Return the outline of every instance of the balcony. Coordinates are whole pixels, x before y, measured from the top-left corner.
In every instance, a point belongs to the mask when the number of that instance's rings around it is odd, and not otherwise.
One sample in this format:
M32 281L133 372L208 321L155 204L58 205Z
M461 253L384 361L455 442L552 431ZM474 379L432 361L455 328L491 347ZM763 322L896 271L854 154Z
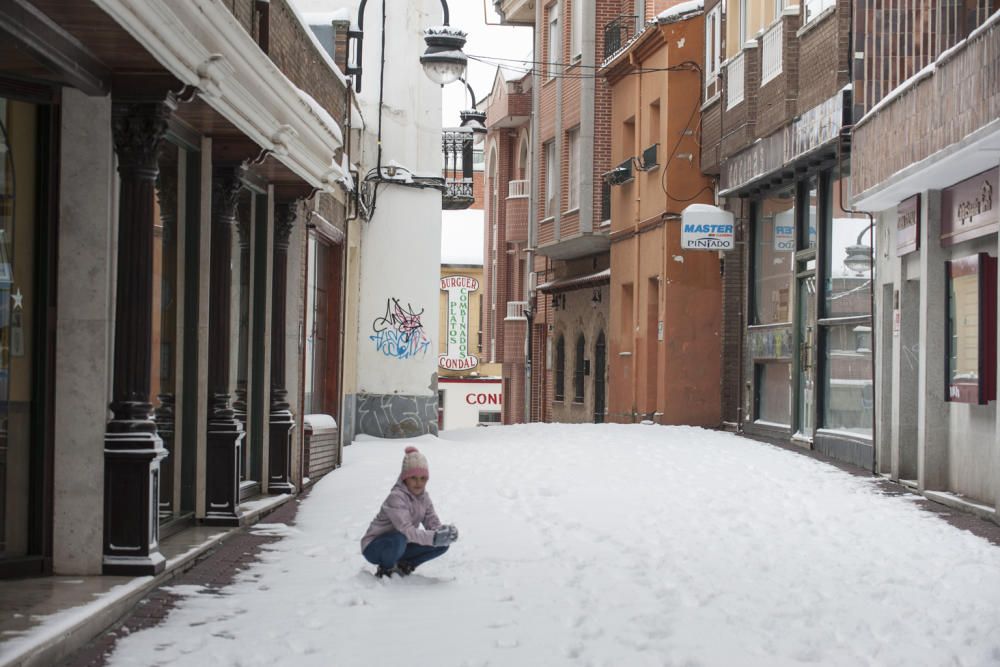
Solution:
M505 238L507 242L516 243L528 241L529 197L530 182L526 180L515 180L509 182L508 191L508 196L505 202Z
M519 198L525 198L529 197L529 180L511 180L508 185L508 199Z
M505 25L518 25L527 26L534 25L535 19L535 0L494 0L493 4L501 19L501 23Z
M745 69L746 51L741 51L726 64L726 111L731 110L744 101L745 91Z
M760 86L764 85L782 73L783 38L783 21L778 21L765 32L761 39L762 46L761 53L761 79Z
M527 307L527 301L509 301L507 304L507 315L505 319L509 320L516 319L526 319L525 312L524 312Z
M473 153L474 135L471 129L467 127L444 129L442 135L442 148L444 159L444 167L445 189L442 195L442 210L459 210L468 209L474 202L473 173Z
M638 17L634 15L621 15L604 26L604 59L607 60L612 57L628 45L629 41L635 36L638 31Z

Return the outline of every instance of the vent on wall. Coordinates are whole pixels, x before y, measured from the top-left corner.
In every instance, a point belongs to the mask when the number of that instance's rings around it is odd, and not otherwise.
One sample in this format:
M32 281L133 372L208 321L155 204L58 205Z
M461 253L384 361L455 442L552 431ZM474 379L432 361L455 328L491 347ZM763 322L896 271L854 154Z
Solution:
M644 171L649 171L659 166L657 160L657 152L658 144L654 143L642 152L639 168Z

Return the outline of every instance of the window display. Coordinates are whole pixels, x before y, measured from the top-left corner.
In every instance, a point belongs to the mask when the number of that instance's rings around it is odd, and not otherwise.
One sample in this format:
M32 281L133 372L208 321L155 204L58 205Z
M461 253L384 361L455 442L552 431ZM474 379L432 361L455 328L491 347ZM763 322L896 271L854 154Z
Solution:
M948 312L946 341L947 349L947 388L946 401L985 404L996 397L996 260L985 253L974 255L947 262L947 308Z

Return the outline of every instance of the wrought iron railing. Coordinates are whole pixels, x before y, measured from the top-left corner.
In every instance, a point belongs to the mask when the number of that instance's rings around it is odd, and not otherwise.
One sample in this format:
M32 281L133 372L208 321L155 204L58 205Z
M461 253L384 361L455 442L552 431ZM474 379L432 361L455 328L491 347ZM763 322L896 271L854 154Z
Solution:
M604 59L606 60L611 57L625 47L629 41L637 32L638 17L634 15L621 15L605 25L604 32Z
M473 180L473 154L474 134L470 128L445 128L442 134L442 147L444 162L445 190L442 197L442 208L446 210L459 210L468 208L474 203Z

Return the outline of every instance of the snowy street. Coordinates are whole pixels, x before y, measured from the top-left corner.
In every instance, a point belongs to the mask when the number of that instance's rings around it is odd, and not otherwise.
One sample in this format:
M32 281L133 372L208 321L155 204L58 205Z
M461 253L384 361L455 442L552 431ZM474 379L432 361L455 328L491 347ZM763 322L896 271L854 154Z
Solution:
M302 503L295 526L262 523L251 530L285 535L224 591L184 590L185 600L160 626L121 639L109 665L396 665L405 666L516 665L995 665L1000 663L1000 549L915 507L914 496L887 496L872 479L854 476L801 455L729 434L684 427L535 424L454 431L408 440L361 439L344 451L345 466L321 480ZM375 579L358 542L395 480L406 445L418 446L430 463L428 491L443 522L457 524L461 536L448 553L404 579Z

